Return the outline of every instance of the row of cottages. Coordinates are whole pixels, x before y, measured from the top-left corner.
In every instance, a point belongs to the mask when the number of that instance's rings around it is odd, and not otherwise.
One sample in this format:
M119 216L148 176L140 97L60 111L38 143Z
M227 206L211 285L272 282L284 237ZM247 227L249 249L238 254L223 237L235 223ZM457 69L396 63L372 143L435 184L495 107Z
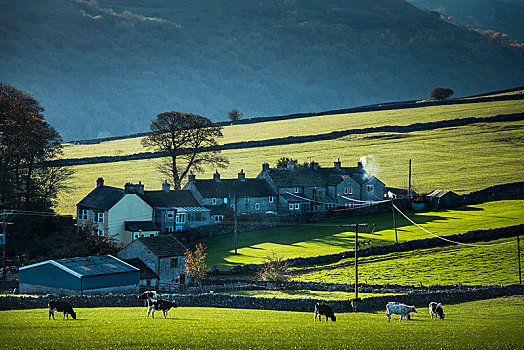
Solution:
M191 228L210 224L210 210L200 205L191 192L186 190L172 191L167 183L163 183L162 190L154 191L144 191L144 185L139 182L138 184L127 183L123 189L105 186L103 178L98 178L96 188L77 204L77 223L79 227L90 225L94 225L99 235L103 236L109 234L114 235L118 242L125 245L140 237L147 237L156 236L161 232L172 232L181 231Z
M97 187L86 196L77 206L77 226L94 225L101 236L108 234L115 236L120 243L125 245L140 237L156 236L160 233L168 233L186 230L190 228L219 223L229 216L259 214L284 215L327 211L342 207L349 208L382 200L385 193L385 184L367 172L360 161L356 167L342 167L340 160L336 161L332 168L323 168L315 164L308 166L297 166L296 160L290 160L286 168L270 168L266 162L262 166L262 170L256 178L248 178L242 169L236 179L222 179L217 170L212 179L197 179L193 173L188 176L188 182L182 190L171 191L166 181L162 185L162 190L154 191L146 191L143 184L127 183L123 189L105 186L102 178L97 179Z

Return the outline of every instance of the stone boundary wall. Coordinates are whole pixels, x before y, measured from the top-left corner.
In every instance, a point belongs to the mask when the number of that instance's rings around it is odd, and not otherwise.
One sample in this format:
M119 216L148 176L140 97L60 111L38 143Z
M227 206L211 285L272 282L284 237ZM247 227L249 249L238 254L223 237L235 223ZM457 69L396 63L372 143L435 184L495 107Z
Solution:
M451 243L435 237L431 238L407 241L403 243L386 245L374 246L359 250L359 257L363 257L388 254L395 252L399 252L453 245ZM447 239L463 243L511 237L524 233L524 224L492 229L469 231L465 233L444 236ZM295 258L285 260L293 267L303 266L320 265L338 262L342 259L354 257L354 250L334 254L303 258ZM214 269L209 274L223 275L240 273L253 272L261 268L262 264L246 264L246 265L231 266L229 270L222 270Z
M513 182L515 183L510 183L492 186L487 188L469 193L462 196L463 205L481 203L491 200L503 197L512 197L524 195L524 182Z
M470 301L487 299L513 295L524 295L524 286L519 285L480 287L461 290L418 293L364 298L359 307L360 312L371 312L383 310L389 301L396 301L422 308L427 306L431 301L438 301L445 305ZM323 299L301 298L292 299L255 297L207 293L196 295L162 295L166 299L175 300L180 307L208 307L250 309L309 312L313 312L315 302L327 302ZM49 300L58 299L70 302L74 308L113 307L144 307L144 300L138 300L137 295L128 295L98 296L77 296L61 297L51 296L29 297L5 296L0 298L0 310L25 309L46 308ZM348 300L327 301L334 308L335 312L347 312L351 310ZM41 317L48 317L46 313ZM81 313L77 317L82 318Z
M397 109L419 108L420 107L444 105L465 104L483 102L514 100L524 99L524 96L520 95L494 96L487 96L491 95L522 90L524 86L513 88L460 98L450 99L440 101L436 100L419 102L418 100L391 102L341 109L316 112L302 113L298 113L286 115L248 118L233 122L228 121L218 122L216 124L223 126L242 124L251 124L272 121L295 119L334 114L340 114ZM94 144L109 141L148 136L150 132L144 132L127 135L102 138L69 141L69 143L78 144Z
M459 118L455 119L398 126L390 125L357 129L349 129L320 134L297 136L292 136L255 141L247 141L231 143L210 147L203 148L202 151L238 149L285 145L336 139L350 135L357 134L364 134L382 132L390 132L403 133L426 130L432 130L447 127L454 127L467 125L477 123L515 121L524 119L524 113L514 113L485 117L477 117ZM134 160L158 158L167 156L167 152L144 152L134 154L119 156L104 156L53 160L43 163L47 166L71 166L76 165L105 163Z

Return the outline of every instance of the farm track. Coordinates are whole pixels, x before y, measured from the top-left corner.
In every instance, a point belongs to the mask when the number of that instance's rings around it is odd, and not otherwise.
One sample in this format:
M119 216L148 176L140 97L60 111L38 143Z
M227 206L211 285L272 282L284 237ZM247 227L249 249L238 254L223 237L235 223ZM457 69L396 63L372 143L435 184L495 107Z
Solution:
M487 117L474 117L453 119L435 122L417 123L401 126L392 125L366 128L356 129L350 129L320 134L297 136L293 136L256 141L247 141L230 143L204 149L201 151L222 150L253 148L304 143L338 139L346 136L367 134L383 132L406 133L418 131L424 131L445 128L463 126L479 123L492 123L524 120L524 113L516 113L512 114L505 114ZM120 156L103 156L95 157L63 159L46 162L46 166L72 166L76 165L108 163L124 161L159 158L167 156L167 152L144 152L135 154Z
M430 255L436 254L445 251L453 251L461 249L460 247L452 246L435 248L425 251L418 251L418 250L402 252L398 252L393 256L381 256L361 258L359 261L359 265L361 265L379 262L413 257L417 256ZM323 267L301 268L297 270L293 270L289 271L289 275L297 276L308 273L321 271L332 270L340 268L349 267L354 266L354 261L348 261L346 262Z

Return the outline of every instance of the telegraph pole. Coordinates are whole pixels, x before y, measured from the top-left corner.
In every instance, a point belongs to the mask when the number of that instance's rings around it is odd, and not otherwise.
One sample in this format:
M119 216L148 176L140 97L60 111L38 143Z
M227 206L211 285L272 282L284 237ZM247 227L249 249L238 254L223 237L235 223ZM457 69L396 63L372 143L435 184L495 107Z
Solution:
M7 221L8 216L14 213L8 212L4 210L0 215L2 221L0 221L0 225L2 226L2 234L0 234L0 244L2 247L2 264L3 268L2 273L2 288L5 289L6 281L6 243L7 229L7 225L13 223L7 222Z
M234 197L234 253L235 255L239 254L237 252L237 197L235 192Z
M391 204L392 202L392 207L393 221L395 233L396 244L398 245L398 241L397 230L396 221L395 212L394 201L392 197Z
M354 227L355 229L355 246L354 250L355 258L355 298L358 298L358 254L359 242L358 238L359 228L368 226L368 224L366 223L354 223L356 224L340 225L338 226L341 227L343 226L348 227Z
M522 285L521 268L520 250L520 237L521 236L517 235L517 244L518 254L519 272L519 284Z
M411 210L411 165L412 161L410 158L409 163L409 170L408 187L408 201L409 207Z

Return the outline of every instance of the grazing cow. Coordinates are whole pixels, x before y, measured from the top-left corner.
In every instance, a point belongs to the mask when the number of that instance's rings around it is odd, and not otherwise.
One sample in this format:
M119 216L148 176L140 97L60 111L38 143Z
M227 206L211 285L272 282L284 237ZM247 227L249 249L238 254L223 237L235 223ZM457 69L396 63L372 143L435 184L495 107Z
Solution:
M324 315L326 316L326 323L328 320L328 316L333 322L336 321L336 317L332 308L330 305L321 303L316 303L314 312L315 320L316 321L318 314L318 318L320 322L321 320L321 316Z
M139 295L138 299L141 300L155 300L157 299L157 295L155 291L147 291Z
M350 304L353 310L353 312L356 312L357 310L358 304L361 303L362 299L360 298L353 298L349 300L350 302Z
M433 319L433 315L436 314L435 319L437 319L437 315L441 318L439 319L444 319L445 314L443 312L443 308L441 303L433 302L432 301L429 305L429 312L431 316L431 319Z
M53 316L53 320L55 320L54 312L63 312L64 314L63 319L68 318L68 315L71 315L73 319L76 319L76 313L73 309L71 304L68 302L62 301L50 300L48 304L49 312L49 319Z
M412 312L416 314L417 312L414 306L409 306L404 304L393 302L389 302L386 307L386 313L388 320L388 322L390 322L391 314L399 314L400 316L399 322L401 322L403 316L408 322L409 318L409 314Z
M154 318L154 312L157 310L162 310L165 319L167 316L168 311L172 308L177 308L177 306L176 302L172 301L165 300L159 299L161 300L149 300L148 303L148 308L147 317L149 317L149 315L152 311L152 318Z

